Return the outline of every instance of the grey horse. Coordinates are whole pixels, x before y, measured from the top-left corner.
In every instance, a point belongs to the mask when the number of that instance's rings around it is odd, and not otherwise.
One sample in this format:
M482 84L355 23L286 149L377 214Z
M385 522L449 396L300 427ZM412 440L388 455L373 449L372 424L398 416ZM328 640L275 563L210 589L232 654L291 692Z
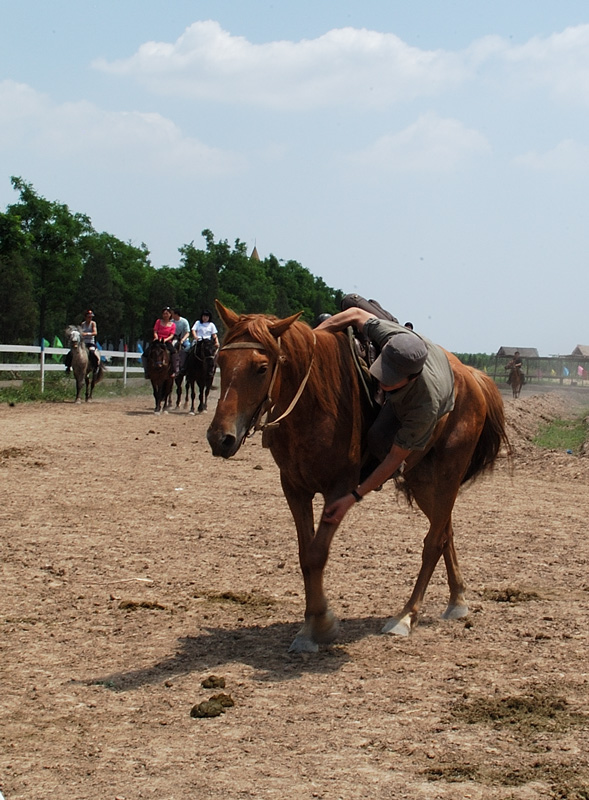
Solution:
M103 378L104 368L99 357L98 367L94 369L88 350L83 340L80 328L71 324L66 330L66 336L72 355L71 367L76 381L76 394L75 403L81 403L81 398L80 396L82 388L85 383L85 401L91 400L95 385Z

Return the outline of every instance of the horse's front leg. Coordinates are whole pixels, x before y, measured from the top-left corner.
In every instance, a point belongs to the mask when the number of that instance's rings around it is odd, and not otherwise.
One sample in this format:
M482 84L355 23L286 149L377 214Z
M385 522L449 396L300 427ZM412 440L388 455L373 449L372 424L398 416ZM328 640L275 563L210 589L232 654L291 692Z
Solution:
M160 392L158 387L152 380L152 386L155 406L154 404L154 413L160 413L161 409L161 403Z
M299 549L299 559L304 581L306 603L304 624L289 648L289 652L318 652L318 644L331 642L338 635L338 621L329 609L323 586L323 573L328 558L330 545L337 526L321 522L315 534L313 516L312 495L293 488L283 478L282 483L285 496L294 519L297 532Z

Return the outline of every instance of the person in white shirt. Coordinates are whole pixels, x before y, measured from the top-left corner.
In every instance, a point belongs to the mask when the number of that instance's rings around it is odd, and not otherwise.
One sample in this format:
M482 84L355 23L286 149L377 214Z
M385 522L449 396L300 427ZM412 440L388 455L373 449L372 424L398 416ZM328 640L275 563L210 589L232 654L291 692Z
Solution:
M201 314L200 319L196 321L192 327L192 333L193 337L197 342L203 339L211 339L217 348L219 347L218 336L218 331L215 325L211 320L211 312L205 309Z

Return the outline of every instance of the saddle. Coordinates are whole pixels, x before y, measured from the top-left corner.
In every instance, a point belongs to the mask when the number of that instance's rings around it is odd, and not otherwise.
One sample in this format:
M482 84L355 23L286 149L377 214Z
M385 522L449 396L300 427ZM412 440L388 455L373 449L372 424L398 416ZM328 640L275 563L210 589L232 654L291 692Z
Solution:
M342 311L353 307L357 307L371 314L376 318L390 321L398 323L398 319L385 309L374 299L367 300L358 294L353 293L344 296L340 303ZM380 351L361 331L351 326L351 328L354 344L358 358L362 359L369 368L378 356Z

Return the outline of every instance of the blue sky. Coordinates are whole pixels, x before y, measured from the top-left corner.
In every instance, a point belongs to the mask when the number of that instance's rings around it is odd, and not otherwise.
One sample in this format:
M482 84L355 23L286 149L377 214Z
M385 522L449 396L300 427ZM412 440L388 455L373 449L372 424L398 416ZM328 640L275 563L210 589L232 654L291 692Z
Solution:
M90 216L95 228L149 248L153 265L178 265L178 248L189 242L204 248L201 231L209 227L216 239L241 240L264 256L296 260L333 287L373 297L424 334L455 352L494 352L501 346L537 347L542 355L570 353L577 344L589 344L589 207L589 5L585 2L441 0L280 0L115 0L20 0L14 3L0 2L0 210L17 199L9 176L21 176L44 196Z

